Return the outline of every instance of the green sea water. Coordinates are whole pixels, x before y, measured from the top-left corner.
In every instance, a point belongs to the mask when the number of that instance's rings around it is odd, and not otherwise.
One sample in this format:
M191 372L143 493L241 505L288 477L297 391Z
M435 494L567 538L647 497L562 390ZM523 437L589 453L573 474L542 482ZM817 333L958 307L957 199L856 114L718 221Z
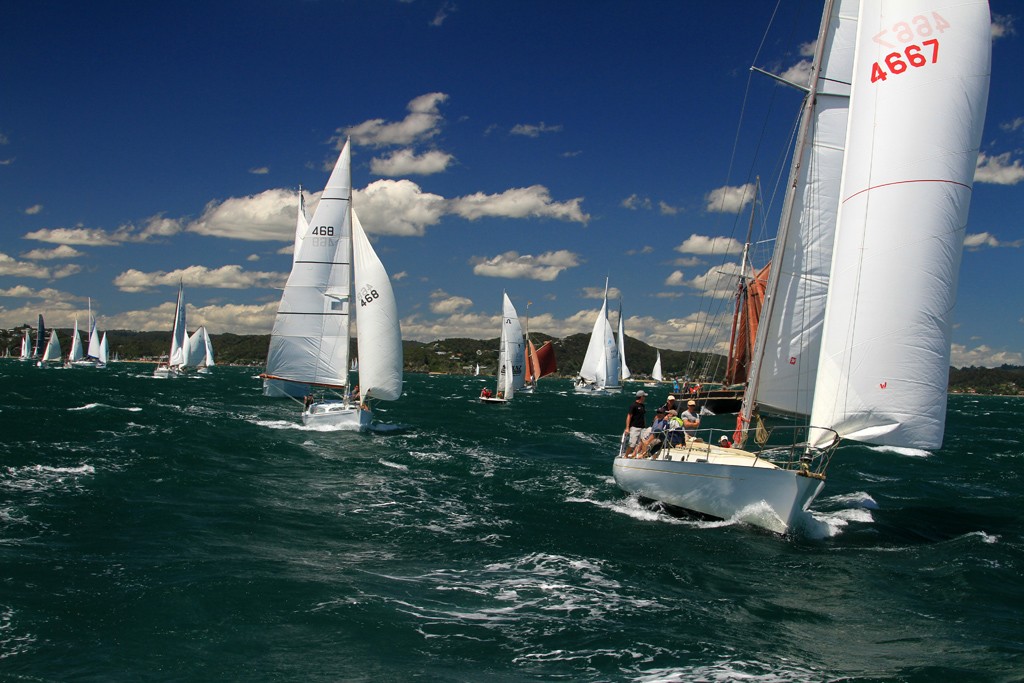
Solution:
M42 370L11 360L0 365L0 679L22 681L946 681L1018 681L1024 679L1024 486L1020 398L951 396L945 447L933 453L843 445L833 462L825 489L799 533L781 538L736 520L706 521L673 514L625 495L611 479L611 463L631 396L573 396L569 381L543 380L538 394L517 396L510 406L485 406L473 400L489 378L409 375L401 401L378 406L379 430L363 434L303 428L294 402L264 398L254 369L218 367L208 376L158 380L149 365L113 364L106 370ZM669 393L654 389L652 404Z

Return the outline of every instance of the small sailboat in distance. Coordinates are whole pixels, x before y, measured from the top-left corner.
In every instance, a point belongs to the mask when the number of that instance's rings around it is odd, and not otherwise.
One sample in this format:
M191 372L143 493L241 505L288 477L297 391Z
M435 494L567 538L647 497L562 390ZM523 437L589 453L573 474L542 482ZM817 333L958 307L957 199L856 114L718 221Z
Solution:
M501 404L511 401L516 391L521 390L524 385L524 370L525 348L522 328L519 322L517 311L506 293L503 293L502 329L499 345L499 355L496 394L492 395L486 387L481 393L480 400L485 403Z
M620 391L620 358L613 331L608 319L607 309L608 283L607 277L602 306L596 319L587 350L577 378L574 384L574 392L589 394L616 393Z

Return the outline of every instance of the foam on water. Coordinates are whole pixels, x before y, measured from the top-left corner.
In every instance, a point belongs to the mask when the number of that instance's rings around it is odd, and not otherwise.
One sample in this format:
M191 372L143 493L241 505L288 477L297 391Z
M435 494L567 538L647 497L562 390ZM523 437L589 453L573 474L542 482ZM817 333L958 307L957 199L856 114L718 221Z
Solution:
M934 454L927 450L904 447L886 446L872 446L868 449L880 453L891 453L911 457L930 457Z
M140 407L129 407L113 406L101 403L91 403L79 407L67 408L68 411L74 411L91 410L100 408L104 408L114 410L121 410L131 412L140 412L144 409Z

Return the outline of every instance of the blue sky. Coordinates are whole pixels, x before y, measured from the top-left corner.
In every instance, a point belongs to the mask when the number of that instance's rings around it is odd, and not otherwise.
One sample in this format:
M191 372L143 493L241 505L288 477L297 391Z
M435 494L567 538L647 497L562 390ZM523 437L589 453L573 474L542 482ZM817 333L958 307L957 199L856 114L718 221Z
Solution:
M299 184L310 215L345 135L353 140L354 205L394 281L405 339L498 336L502 289L523 313L529 300L530 328L558 336L590 330L606 275L625 310L627 333L663 348L683 349L725 344L727 299L711 296L718 273L730 268L729 246L743 240L749 218L734 190L760 174L767 197L773 195L799 105L799 93L748 72L752 64L779 73L798 73L818 30L820 2L786 2L769 26L775 4L741 0L724 13L719 2L447 2L436 0L137 2L42 2L4 2L0 23L0 325L11 327L44 314L49 325L70 327L91 296L102 328L169 329L178 279L184 279L191 327L206 323L212 332L268 333L288 268ZM993 0L993 77L955 312L953 365L1024 364L1024 293L1013 285L1024 241L1024 101L1018 81L1023 60L1021 6L1011 0ZM777 198L758 218L757 237L773 235Z

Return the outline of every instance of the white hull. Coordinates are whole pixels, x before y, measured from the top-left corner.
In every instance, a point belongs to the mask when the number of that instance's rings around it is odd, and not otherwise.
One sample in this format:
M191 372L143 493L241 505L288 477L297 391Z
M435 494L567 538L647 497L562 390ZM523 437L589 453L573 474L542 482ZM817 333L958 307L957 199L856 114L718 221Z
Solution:
M669 453L670 460L616 458L613 467L614 478L621 489L653 500L721 519L729 519L745 509L752 513L744 521L777 533L785 533L799 514L806 510L824 486L824 479L800 475L795 471L778 467L745 451L737 449L723 449L702 444L698 447L673 448ZM763 505L767 505L772 514L763 514Z
M313 404L306 410L302 414L303 423L311 426L332 426L355 431L368 431L372 418L372 412L361 408L358 404L354 404L343 401L320 401Z
M601 387L593 385L588 385L574 384L574 392L579 394L602 395L617 393L621 393L621 386L609 387Z
M482 403L499 404L507 404L508 400L503 398L491 397L482 397L479 399Z

